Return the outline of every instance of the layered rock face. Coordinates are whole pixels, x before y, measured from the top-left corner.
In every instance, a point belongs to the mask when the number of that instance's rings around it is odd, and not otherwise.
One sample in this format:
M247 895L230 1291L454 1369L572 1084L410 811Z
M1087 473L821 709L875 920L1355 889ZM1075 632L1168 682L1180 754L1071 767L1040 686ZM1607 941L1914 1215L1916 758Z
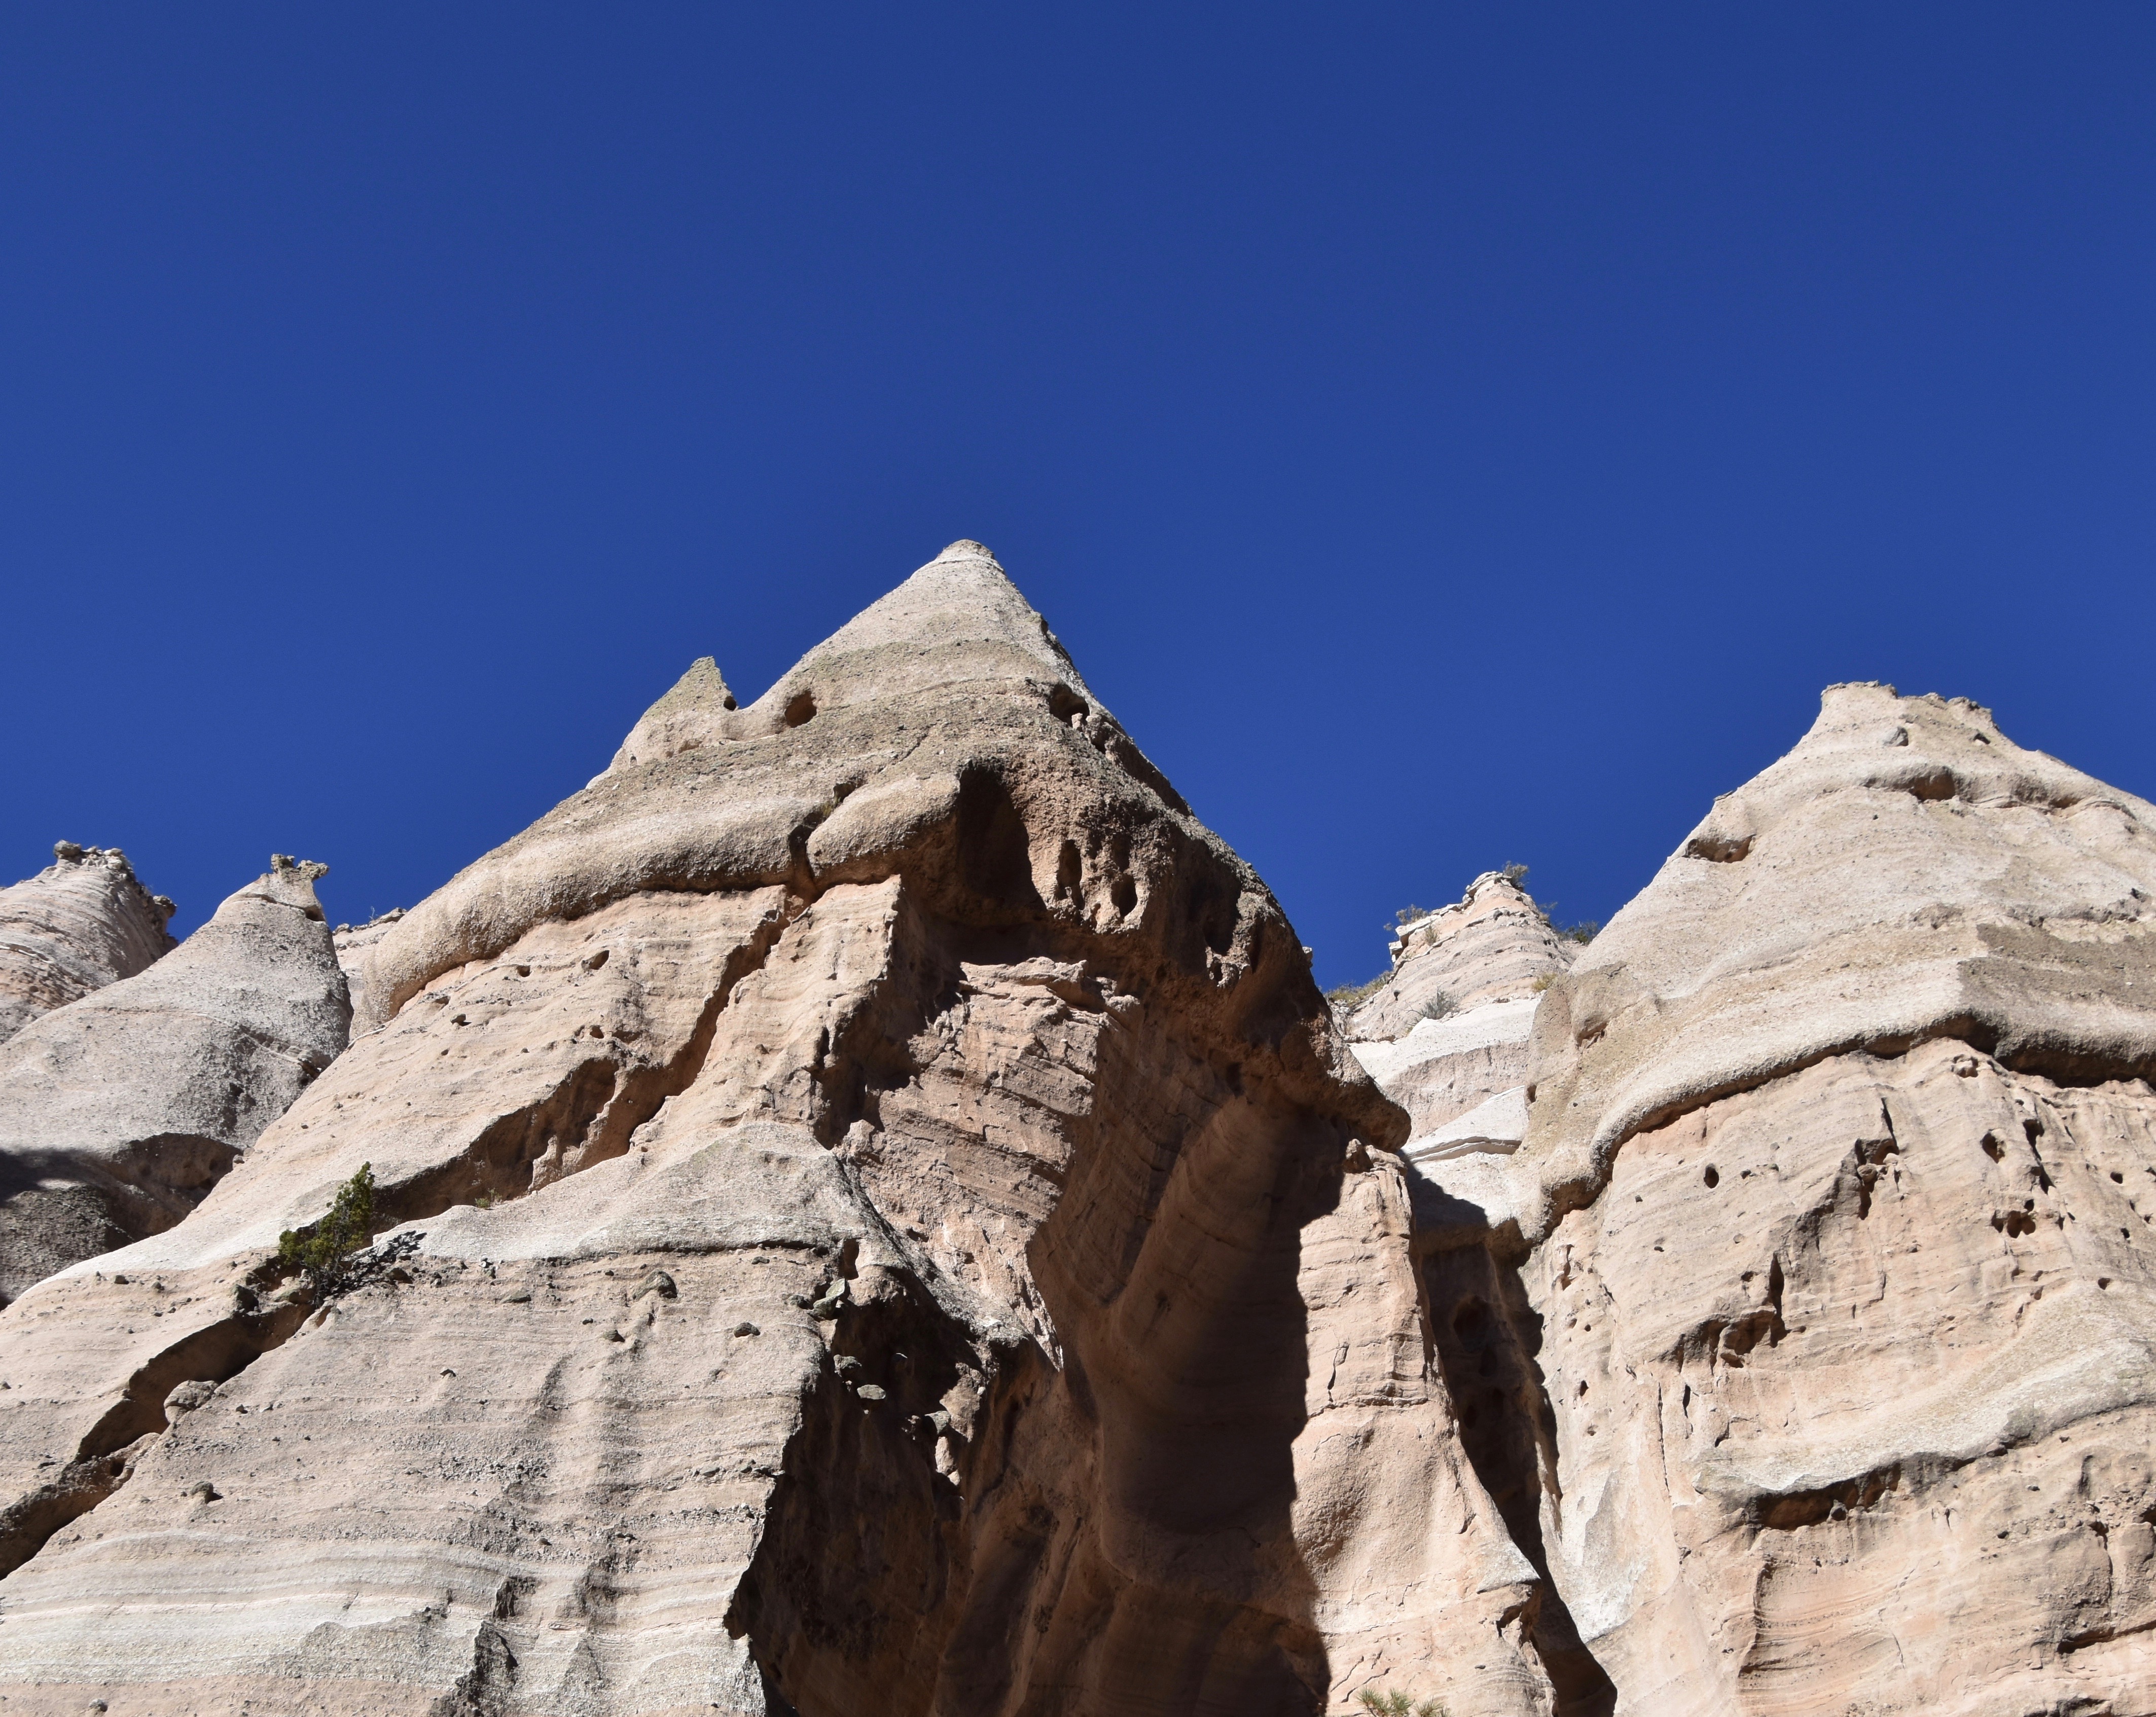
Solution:
M1375 1689L1444 1700L1452 1717L2156 1712L2156 807L2011 743L1979 705L1839 686L1794 751L1723 801L1591 946L1568 944L1502 874L1402 934L1389 985L1339 1028L1278 905L1135 748L983 549L957 543L743 708L706 659L640 720L604 775L416 908L322 946L361 969L359 1034L181 1222L44 1280L0 1314L0 1694L8 1711L490 1714L1345 1714ZM376 1187L373 1244L317 1293L275 1258L367 1165ZM187 961L194 941L146 974L49 1015L1 1054Z
M2009 741L1984 708L1865 685L1833 688L1804 742L1714 811L1544 998L1532 1030L1525 1145L1423 1166L1417 1204L1441 1345L1466 1448L1582 1643L1566 1699L1662 1714L2148 1712L2156 1696L2156 807Z
M38 1017L112 983L140 973L177 944L165 928L175 909L170 899L150 894L139 881L123 853L57 842L54 864L34 876L0 891L0 1044Z
M1569 964L1578 946L1560 936L1514 877L1492 871L1474 879L1461 902L1403 926L1391 949L1394 969L1389 982L1353 1011L1347 1023L1353 1052L1387 1094L1409 1112L1412 1132L1404 1152L1411 1162L1517 1148L1527 1126L1526 1086L1528 1041L1540 995Z
M178 1227L44 1283L0 1316L2 1546L0 1680L13 1709L435 1713L1296 1712L1348 1709L1361 1688L1443 1679L1455 1717L1551 1709L1537 1580L1460 1451L1410 1249L1405 1118L1349 1055L1277 904L1132 744L984 549L957 543L743 708L702 663L640 723L607 774L404 916L372 947L354 1043ZM364 1162L384 1232L346 1290L316 1309L271 1258L278 1232L313 1222Z
M311 881L324 868L277 858L270 872L233 895L176 951L148 968L34 1019L0 1048L0 1304L56 1270L168 1228L187 1214L255 1139L344 1048L350 1005Z

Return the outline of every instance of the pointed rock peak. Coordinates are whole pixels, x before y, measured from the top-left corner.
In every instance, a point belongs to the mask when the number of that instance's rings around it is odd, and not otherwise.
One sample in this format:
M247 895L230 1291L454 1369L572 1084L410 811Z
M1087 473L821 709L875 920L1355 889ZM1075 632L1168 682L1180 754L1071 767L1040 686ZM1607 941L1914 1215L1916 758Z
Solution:
M1826 687L1815 724L1789 752L1738 789L1720 797L1679 852L1681 856L1725 863L1743 860L1774 827L1790 819L1807 824L1830 795L1884 792L1897 810L1911 801L1989 810L2023 807L2062 812L2095 801L2119 806L2148 828L2156 828L2155 808L2040 751L2025 750L2003 734L1990 709L1966 697L1904 696L1891 684L1867 681ZM1876 806L1867 806L1866 835L1881 832L1870 828Z
M732 719L738 705L712 657L698 658L673 686L648 709L623 742L609 766L615 771L675 756L738 735L741 724Z
M54 843L55 863L39 873L0 891L0 1043L44 1013L146 969L176 945L165 926L175 910L169 898L148 894L120 848L100 849L64 840Z
M646 716L685 707L733 710L738 705L713 657L708 655L698 658L665 694L652 705Z
M1605 1156L1632 1132L1861 1044L1902 1048L1935 1038L1958 1037L2007 1065L2083 1083L2156 1074L2156 806L2005 738L1984 707L1965 698L1908 697L1879 684L1829 687L1816 723L1792 751L1715 805L1653 879L1602 931L1546 998L1536 1026L1537 1115L1562 1176Z
M809 653L758 704L784 707L808 688L820 709L957 680L1043 680L1064 683L1091 703L1074 665L1050 628L985 546L969 539L954 543Z
M1358 1007L1350 1019L1350 1035L1358 1039L1391 1039L1404 1036L1424 1020L1437 1020L1496 1002L1530 1000L1571 964L1576 947L1560 935L1522 884L1526 868L1515 866L1477 875L1457 904L1402 921L1390 950L1394 967L1389 979Z

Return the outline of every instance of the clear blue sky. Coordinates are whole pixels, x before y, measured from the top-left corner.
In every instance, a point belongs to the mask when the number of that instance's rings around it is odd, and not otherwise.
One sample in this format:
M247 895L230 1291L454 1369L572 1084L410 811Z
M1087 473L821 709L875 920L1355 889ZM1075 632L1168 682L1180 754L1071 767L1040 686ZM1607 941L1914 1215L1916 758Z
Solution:
M190 927L279 848L327 860L333 918L411 902L581 784L693 655L711 652L745 697L952 538L990 543L1140 743L1279 892L1330 984L1376 970L1391 908L1452 898L1474 872L1517 858L1564 916L1608 916L1708 806L1794 742L1828 681L1875 678L1992 703L2009 735L2151 794L2156 365L2156 11L2144 6L1135 8L375 6L15 7L0 18L0 871L29 874L58 838L126 847Z

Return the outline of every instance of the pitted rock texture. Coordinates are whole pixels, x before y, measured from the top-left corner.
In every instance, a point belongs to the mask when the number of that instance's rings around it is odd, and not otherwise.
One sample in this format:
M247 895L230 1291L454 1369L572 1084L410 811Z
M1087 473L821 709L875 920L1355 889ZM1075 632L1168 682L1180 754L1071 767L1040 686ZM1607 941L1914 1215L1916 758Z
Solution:
M55 863L38 874L0 891L0 1044L38 1017L110 984L136 975L177 944L165 928L175 909L170 900L147 893L121 850L81 847L65 840L54 844Z
M2148 1712L2156 1694L2156 808L2009 741L1983 708L1868 685L1830 689L1815 727L1791 754L1725 800L1546 996L1534 1024L1527 1140L1512 1156L1479 1153L1419 1165L1418 1223L1440 1346L1470 1456L1583 1648L1557 1674L1568 1704L1662 1714Z
M1361 1689L1444 1672L1455 1717L1550 1710L1539 1581L1461 1453L1410 1248L1404 1117L1348 1054L1278 905L1137 751L983 548L957 543L741 710L701 665L642 723L606 776L416 908L373 949L363 1032L185 1222L44 1283L0 1317L0 1465L17 1566L0 1584L0 1688L16 1707L458 1713L1348 1712ZM312 1221L363 1161L377 1177L379 1237L349 1291L313 1308L271 1261L278 1230Z
M2156 808L2011 744L1978 705L1835 687L1800 746L1717 808L1606 931L1576 954L1498 877L1400 951L1444 971L1460 1007L1349 1043L1276 902L1146 764L983 549L957 543L742 710L706 661L653 709L598 782L344 956L364 963L368 1026L182 1222L45 1279L0 1313L0 1685L8 1711L583 1714L1345 1714L1379 1688L1445 1701L1453 1717L2145 1714L2156 1708ZM378 1182L375 1242L321 1304L275 1258L363 1163Z
M0 1304L59 1269L166 1228L188 1213L238 1157L346 1046L349 1001L311 882L324 869L278 856L269 873L235 894L176 951L136 976L115 982L33 1022L0 1048Z

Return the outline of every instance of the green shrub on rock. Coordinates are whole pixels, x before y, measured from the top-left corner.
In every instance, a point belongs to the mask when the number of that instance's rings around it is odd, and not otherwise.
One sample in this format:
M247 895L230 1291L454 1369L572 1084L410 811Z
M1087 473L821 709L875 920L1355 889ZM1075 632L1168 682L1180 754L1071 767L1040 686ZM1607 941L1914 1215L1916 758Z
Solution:
M328 1213L308 1231L286 1230L280 1234L277 1258L280 1264L301 1269L315 1299L322 1300L344 1285L346 1259L372 1241L374 1184L370 1162L365 1164L337 1191Z

